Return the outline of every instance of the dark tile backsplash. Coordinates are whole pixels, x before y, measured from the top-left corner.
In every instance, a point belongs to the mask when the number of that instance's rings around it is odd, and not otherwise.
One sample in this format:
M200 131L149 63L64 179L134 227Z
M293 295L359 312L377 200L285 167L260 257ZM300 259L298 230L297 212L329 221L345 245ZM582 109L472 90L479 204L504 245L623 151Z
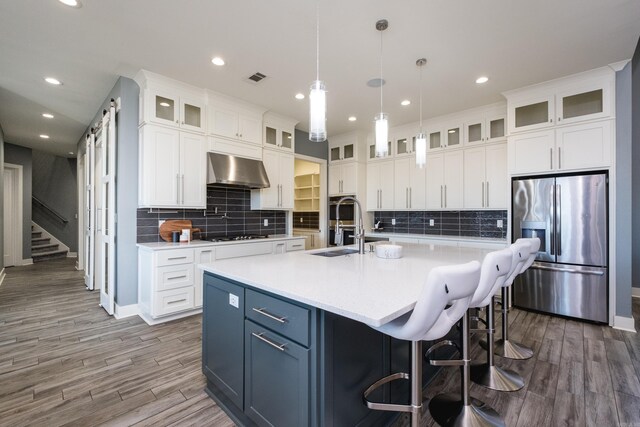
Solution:
M210 238L237 235L254 235L285 234L287 229L286 224L286 211L250 210L250 190L221 186L208 186L207 191L207 204L206 217L203 210L183 209L165 209L174 213L149 213L149 209L137 209L137 243L143 243L158 242L162 240L159 235L158 221L170 219L188 219L192 221L192 227L201 229L201 237ZM264 226L264 219L268 219L269 226ZM221 218L225 212L229 218ZM217 209L217 214L213 212Z
M319 212L293 212L293 228L308 229L319 230Z
M417 211L413 212L401 211L380 211L374 212L374 222L381 221L380 226L384 228L384 232L467 237L506 238L507 228L507 210L496 210L494 211ZM497 222L500 218L503 222L503 228L497 228ZM392 219L395 219L395 225L392 225ZM433 220L433 226L430 225L430 220Z

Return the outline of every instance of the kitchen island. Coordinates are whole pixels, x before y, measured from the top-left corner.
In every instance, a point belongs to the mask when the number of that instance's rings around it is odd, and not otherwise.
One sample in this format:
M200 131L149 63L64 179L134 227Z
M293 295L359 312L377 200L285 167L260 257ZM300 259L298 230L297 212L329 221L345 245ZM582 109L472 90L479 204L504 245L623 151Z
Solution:
M362 402L362 391L373 382L393 371L408 371L409 343L394 340L372 329L368 325L379 326L412 311L431 268L483 259L491 249L432 245L407 245L401 259L381 259L370 253L329 257L314 255L325 250L261 256L245 259L233 259L199 265L204 271L203 370L207 378L207 391L239 425L315 426L386 425L398 414L369 410ZM400 383L383 390L377 398L408 395L408 387ZM423 378L425 384L433 377L434 371L426 365Z

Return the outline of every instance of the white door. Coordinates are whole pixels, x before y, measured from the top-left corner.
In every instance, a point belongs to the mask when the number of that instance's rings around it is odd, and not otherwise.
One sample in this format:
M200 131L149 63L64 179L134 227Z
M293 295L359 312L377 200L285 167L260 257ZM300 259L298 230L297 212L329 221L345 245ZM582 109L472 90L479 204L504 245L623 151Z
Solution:
M485 185L486 187L485 172L486 168L485 155L485 147L476 147L464 150L464 207L476 209L487 207Z
M5 267L19 265L22 258L21 234L22 230L21 215L19 211L19 206L22 203L19 190L19 181L21 172L21 168L12 168L5 165L3 175L4 173L4 251L3 258Z
M280 191L280 208L293 209L293 188L294 166L294 155L280 154L279 157Z
M181 164L180 171L180 184L178 190L180 197L179 203L185 207L202 209L206 207L206 151L205 146L206 140L205 136L181 132L180 135L180 160Z
M95 135L92 134L87 137L86 148L86 152L84 156L85 174L85 198L84 220L85 228L84 232L85 240L84 248L85 272L85 285L89 290L93 290L95 286L94 276L95 264L95 188L94 184L95 180L95 149Z
M95 170L100 171L100 210L100 229L97 241L100 251L100 257L97 261L100 266L100 275L98 279L100 283L100 305L106 310L108 314L113 315L115 310L115 246L115 231L116 205L115 201L116 169L115 107L111 106L109 113L103 117L102 130L100 137L100 143L96 145L101 154L101 168Z

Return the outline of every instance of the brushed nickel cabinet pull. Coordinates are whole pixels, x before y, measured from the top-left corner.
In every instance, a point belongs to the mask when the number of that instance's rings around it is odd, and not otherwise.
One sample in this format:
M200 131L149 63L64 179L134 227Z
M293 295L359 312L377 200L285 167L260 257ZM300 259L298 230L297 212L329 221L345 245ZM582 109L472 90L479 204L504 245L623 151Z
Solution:
M553 169L553 148L550 148L550 169Z
M487 180L486 185L486 207L488 207L490 206L489 189L489 183Z
M485 184L486 183L482 182L482 207L485 207Z
M272 320L274 320L282 324L286 323L286 317L279 317L268 312L263 308L257 308L253 307L252 310Z
M264 337L262 333L257 334L252 332L252 336L253 336L264 342L269 345L281 351L285 351L286 344L278 344Z

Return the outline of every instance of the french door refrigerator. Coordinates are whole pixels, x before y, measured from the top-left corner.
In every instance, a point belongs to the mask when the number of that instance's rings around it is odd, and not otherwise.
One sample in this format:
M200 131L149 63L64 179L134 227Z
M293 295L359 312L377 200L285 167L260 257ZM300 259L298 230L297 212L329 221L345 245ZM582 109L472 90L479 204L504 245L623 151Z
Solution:
M538 237L542 242L534 264L523 274L519 276L513 286L514 292L513 297L514 305L529 309L598 322L608 322L608 246L607 229L608 181L606 173L530 178L515 178L512 182L512 228L514 241L521 237Z

